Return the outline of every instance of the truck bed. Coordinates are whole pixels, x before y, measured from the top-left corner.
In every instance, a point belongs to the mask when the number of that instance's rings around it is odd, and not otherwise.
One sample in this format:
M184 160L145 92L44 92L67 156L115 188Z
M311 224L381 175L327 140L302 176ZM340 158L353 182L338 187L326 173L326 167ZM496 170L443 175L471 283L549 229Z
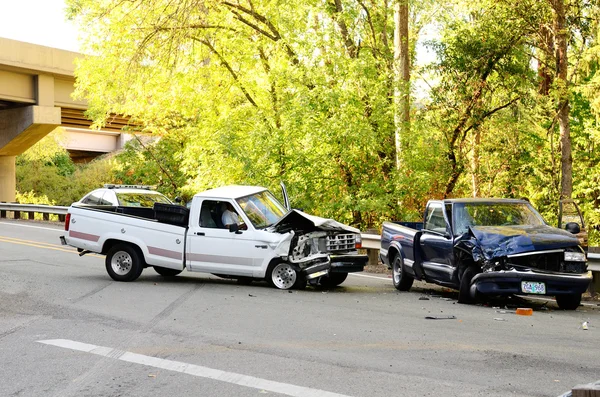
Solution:
M183 269L186 233L187 227L174 225L145 217L126 214L118 211L117 207L100 209L91 207L77 206L72 206L69 211L70 215L70 223L68 232L65 237L70 245L79 249L99 253L106 253L108 247L120 242L133 244L140 248L148 265L153 265L176 269ZM138 215L149 214L149 211L139 211Z

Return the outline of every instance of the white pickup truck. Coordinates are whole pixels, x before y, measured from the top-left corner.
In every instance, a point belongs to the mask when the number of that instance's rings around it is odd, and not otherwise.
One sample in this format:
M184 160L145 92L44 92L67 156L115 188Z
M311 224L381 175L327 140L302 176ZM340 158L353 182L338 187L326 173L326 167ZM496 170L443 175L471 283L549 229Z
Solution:
M361 247L360 230L331 220L313 216L291 208L284 189L285 207L264 187L231 185L210 190L194 195L190 209L174 204L155 204L153 214L146 211L122 213L118 208L98 208L73 205L69 208L65 224L66 235L61 236L61 243L77 248L81 255L92 252L106 255L106 270L113 279L119 281L132 281L138 278L145 267L152 267L165 278L175 276L184 270L209 273L246 282L263 279L279 289L302 288L308 283L330 287L341 284L350 272L362 271L367 261L367 255L359 255L357 249ZM222 223L222 213L227 207L229 203L237 214L240 221L225 228Z

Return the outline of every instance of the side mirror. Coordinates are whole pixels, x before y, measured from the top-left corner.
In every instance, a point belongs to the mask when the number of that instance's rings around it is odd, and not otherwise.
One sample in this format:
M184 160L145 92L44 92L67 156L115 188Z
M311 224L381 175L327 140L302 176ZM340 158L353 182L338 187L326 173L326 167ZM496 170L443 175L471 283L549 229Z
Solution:
M565 230L573 234L578 234L581 230L580 226L578 223L574 222L570 222L566 224Z
M229 225L229 232L235 233L238 234L242 232L239 232L239 227L238 225L234 223Z

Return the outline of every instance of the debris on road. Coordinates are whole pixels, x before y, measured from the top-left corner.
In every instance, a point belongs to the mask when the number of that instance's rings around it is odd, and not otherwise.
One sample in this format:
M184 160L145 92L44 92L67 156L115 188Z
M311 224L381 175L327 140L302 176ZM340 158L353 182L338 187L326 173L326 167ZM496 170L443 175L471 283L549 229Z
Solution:
M528 316L532 316L533 314L533 309L531 308L517 308L515 313L518 315Z
M423 296L418 298L420 299L418 300L431 300L427 297Z
M589 325L588 321L586 321L582 323L582 327L580 327L584 330L588 330L589 329L588 326Z
M425 319L436 320L454 319L456 319L457 318L453 315L445 315L441 316L426 316Z
M506 319L502 318L494 318L495 321L508 321Z

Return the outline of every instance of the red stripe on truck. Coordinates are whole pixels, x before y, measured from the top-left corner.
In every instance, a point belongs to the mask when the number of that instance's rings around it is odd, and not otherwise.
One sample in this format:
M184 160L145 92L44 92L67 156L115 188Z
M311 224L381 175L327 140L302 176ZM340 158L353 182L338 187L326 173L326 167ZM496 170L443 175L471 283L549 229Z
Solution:
M100 236L84 233L71 230L69 232L69 236L75 238L91 241L96 242L99 240Z

